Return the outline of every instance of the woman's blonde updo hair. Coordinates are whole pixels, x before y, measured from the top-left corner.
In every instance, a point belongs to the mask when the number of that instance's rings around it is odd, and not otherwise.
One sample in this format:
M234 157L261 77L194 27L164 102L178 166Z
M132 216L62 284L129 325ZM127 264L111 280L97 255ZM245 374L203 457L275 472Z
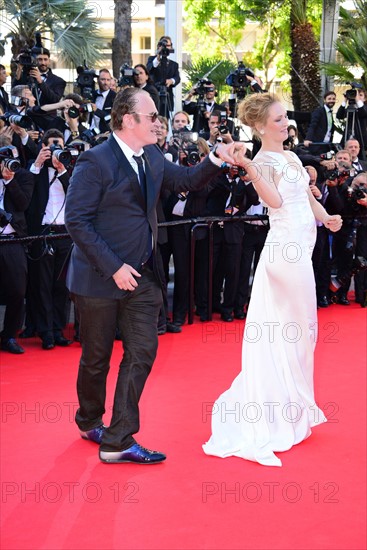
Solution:
M255 125L264 125L268 119L270 107L275 103L279 102L278 96L268 93L256 93L247 96L243 101L241 101L238 107L238 117L242 123L250 127L253 131L254 136L261 139L261 135L256 128Z

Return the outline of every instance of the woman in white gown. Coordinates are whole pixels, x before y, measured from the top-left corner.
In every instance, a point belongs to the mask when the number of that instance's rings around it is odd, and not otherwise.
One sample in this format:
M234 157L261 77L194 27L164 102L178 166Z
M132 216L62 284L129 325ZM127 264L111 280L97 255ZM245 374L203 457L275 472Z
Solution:
M205 454L222 457L235 456L272 466L281 466L281 462L274 452L286 451L309 436L314 426L327 420L315 403L313 385L313 358L317 332L316 301L315 286L311 258L316 236L315 217L333 232L341 228L341 216L329 216L309 190L309 177L296 155L283 149L283 142L287 137L288 121L285 110L276 97L266 93L250 95L239 105L239 118L261 137L262 147L252 162L239 152L236 160L249 174L263 203L269 207L270 230L256 271L244 333L242 360L242 370L229 389L220 396L213 406L211 439L203 446Z

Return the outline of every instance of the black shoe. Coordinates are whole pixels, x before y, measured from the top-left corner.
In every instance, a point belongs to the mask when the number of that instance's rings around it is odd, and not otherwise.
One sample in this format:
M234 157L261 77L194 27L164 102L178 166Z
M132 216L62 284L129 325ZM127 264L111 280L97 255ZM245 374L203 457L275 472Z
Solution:
M122 451L99 451L99 456L101 461L107 463L128 463L130 462L140 464L153 464L161 462L166 459L166 455L157 451L153 451L145 448L136 443L127 449Z
M98 444L101 444L102 438L104 433L106 429L106 425L100 425L100 426L84 432L80 430L80 434L83 439L89 440L94 442Z
M325 308L329 306L329 301L327 297L327 296L323 295L325 296L320 297L320 298L317 302L318 307L323 308Z
M244 311L239 309L234 311L234 318L237 319L242 320L246 318L246 315Z
M171 333L181 333L182 331L182 327L175 324L171 323L168 322L166 326L166 332Z
M184 325L185 321L185 319L179 318L174 318L173 320L173 324L177 326L180 326Z
M163 327L158 327L157 331L158 335L162 335L166 334L167 330L166 326L161 326ZM177 328L179 328L178 326Z
M233 317L232 314L226 313L222 313L221 316L222 321L227 322L231 322L233 321Z
M26 338L30 338L35 336L35 331L29 328L25 328L19 335L19 338L23 338L22 339Z
M1 342L1 350L6 351L10 353L17 354L23 354L25 350L18 344L14 338L10 338L10 339Z
M346 305L346 306L350 305L350 301L347 299L346 295L342 295L338 297L337 303L341 305Z
M49 336L44 336L42 339L42 349L45 350L50 350L54 349L55 345L55 343L53 337Z
M70 345L72 342L72 341L67 339L61 334L55 334L54 337L54 344L62 347L66 347Z

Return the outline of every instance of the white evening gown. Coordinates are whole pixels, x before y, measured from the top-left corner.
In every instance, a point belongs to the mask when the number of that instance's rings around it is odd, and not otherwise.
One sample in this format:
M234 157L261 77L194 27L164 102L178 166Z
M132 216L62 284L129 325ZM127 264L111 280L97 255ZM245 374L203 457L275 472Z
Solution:
M279 183L278 189L283 201L281 208L269 208L270 229L256 270L244 332L242 355L242 370L229 389L220 396L213 406L212 417L212 435L203 448L206 454L222 457L235 456L270 466L281 466L281 462L274 452L286 451L309 436L313 426L326 421L324 414L315 404L313 384L313 359L317 333L316 299L314 278L311 258L316 236L316 225L307 194L309 177L294 153L261 153L254 159L263 170L273 170Z

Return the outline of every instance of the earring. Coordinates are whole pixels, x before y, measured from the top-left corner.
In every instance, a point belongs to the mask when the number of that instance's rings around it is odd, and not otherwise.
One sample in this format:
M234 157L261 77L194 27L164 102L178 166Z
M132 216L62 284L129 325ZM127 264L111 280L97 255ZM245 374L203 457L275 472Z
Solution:
M262 130L260 130L260 134L263 135L265 134L265 132L262 128Z

